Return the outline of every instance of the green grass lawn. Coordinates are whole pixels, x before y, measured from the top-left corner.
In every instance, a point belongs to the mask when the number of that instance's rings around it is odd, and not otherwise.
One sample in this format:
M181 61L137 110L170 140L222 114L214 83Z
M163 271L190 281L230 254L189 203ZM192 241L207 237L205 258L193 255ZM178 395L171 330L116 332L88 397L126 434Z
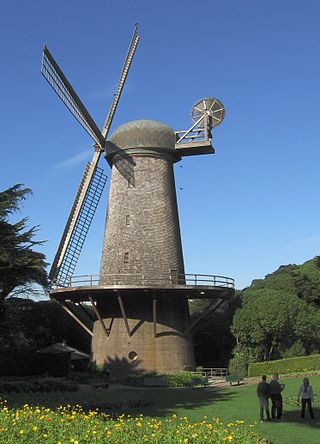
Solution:
M34 405L43 405L53 407L62 404L79 404L89 407L99 407L106 408L113 407L117 410L123 406L126 410L132 401L138 401L143 407L128 410L131 414L141 414L160 418L175 414L179 416L187 416L191 421L198 420L204 416L218 418L227 423L242 420L250 424L256 423L255 427L258 433L269 439L275 444L320 444L320 376L311 376L310 381L315 391L315 420L310 420L306 411L306 420L301 420L299 416L299 408L295 402L302 377L285 379L279 382L285 382L286 386L283 393L284 403L284 415L281 421L259 423L259 408L256 393L256 385L244 385L221 388L192 389L188 388L160 388L156 389L130 388L110 388L106 390L88 391L80 391L72 393L26 394L10 394L6 397L10 405L22 405L27 402Z

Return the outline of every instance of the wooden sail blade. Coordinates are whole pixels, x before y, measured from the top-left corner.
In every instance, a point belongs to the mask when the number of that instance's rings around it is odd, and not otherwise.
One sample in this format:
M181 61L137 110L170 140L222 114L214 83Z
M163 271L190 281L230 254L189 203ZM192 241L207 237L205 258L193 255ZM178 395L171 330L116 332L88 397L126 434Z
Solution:
M126 57L124 62L116 92L114 95L114 98L103 126L102 133L103 137L107 138L108 133L116 110L123 88L131 65L132 61L134 55L140 38L138 34L137 25L135 25L134 31L132 37Z
M41 69L42 74L56 93L72 114L81 125L98 145L103 148L105 144L105 140L97 126L82 102L65 76L46 46L44 45Z

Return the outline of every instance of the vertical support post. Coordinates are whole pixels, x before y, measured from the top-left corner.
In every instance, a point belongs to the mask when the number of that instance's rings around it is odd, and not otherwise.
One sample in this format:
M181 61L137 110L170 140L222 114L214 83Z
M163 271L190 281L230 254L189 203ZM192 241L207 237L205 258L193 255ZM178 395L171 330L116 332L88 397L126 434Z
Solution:
M152 308L153 318L154 336L155 339L156 337L156 331L157 315L157 311L156 304L157 306L157 301L154 290L153 292Z

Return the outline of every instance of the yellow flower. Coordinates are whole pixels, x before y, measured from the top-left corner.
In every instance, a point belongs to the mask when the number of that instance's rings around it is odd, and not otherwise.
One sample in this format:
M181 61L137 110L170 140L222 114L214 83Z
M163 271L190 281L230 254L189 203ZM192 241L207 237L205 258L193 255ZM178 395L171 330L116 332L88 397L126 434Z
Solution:
M32 431L36 431L38 429L37 426L33 426L32 429Z

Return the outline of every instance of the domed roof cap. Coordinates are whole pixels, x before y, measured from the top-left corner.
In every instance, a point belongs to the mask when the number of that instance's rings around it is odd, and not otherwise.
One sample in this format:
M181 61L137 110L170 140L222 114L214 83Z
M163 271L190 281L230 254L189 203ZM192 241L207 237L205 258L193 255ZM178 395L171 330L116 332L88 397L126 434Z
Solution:
M143 148L147 149L149 148L156 149L175 150L175 144L176 138L174 130L165 124L158 121L148 120L133 120L135 121L130 121L118 127L112 134L107 143L110 142L114 145L123 150L128 149Z

